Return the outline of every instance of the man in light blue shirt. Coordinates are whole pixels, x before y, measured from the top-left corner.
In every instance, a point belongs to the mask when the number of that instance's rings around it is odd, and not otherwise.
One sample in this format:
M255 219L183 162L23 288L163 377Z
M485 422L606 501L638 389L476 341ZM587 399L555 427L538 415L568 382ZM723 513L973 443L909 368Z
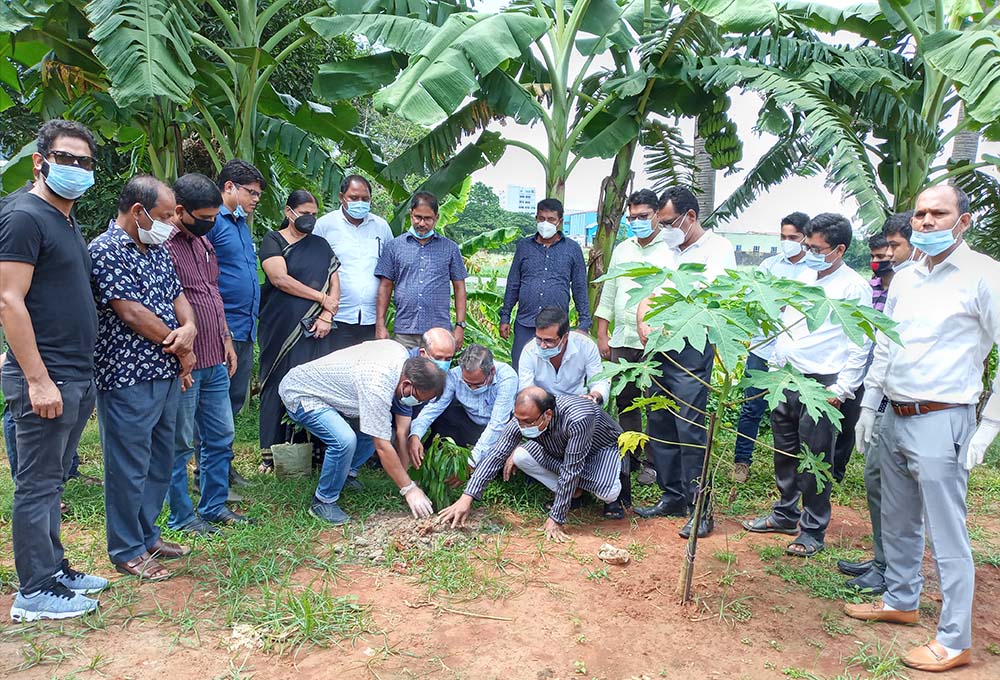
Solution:
M469 463L474 467L490 449L511 418L518 387L518 377L513 368L506 364L494 361L493 353L483 345L473 344L464 350L458 366L448 372L444 393L439 400L428 403L411 424L408 446L410 460L417 466L422 461L424 450L421 440L428 430L443 437L451 437L459 446L472 447Z
M341 263L339 271L341 294L339 308L334 318L338 328L331 334L336 350L375 339L376 319L376 303L380 280L375 275L375 269L382 251L394 237L386 221L370 212L371 200L371 186L368 180L359 175L348 175L342 182L339 195L340 207L318 219L313 234L326 238Z

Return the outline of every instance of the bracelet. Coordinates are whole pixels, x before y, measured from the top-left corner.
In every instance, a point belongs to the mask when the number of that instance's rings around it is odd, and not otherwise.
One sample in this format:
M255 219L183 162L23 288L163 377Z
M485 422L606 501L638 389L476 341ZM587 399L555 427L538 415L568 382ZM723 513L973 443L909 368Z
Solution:
M317 316L318 320L321 321L328 323L332 323L332 318L328 319L323 318L322 316Z
M418 487L417 482L412 481L407 485L400 489L400 495L405 497L409 492Z

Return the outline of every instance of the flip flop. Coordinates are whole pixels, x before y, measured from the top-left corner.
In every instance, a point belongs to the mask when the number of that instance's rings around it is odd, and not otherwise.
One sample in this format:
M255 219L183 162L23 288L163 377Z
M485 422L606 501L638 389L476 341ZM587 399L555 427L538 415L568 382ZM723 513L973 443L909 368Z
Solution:
M777 533L789 535L797 535L799 531L797 526L787 527L780 525L772 514L764 517L759 517L752 520L746 520L742 522L742 526L748 531L756 533Z
M811 535L805 534L800 534L797 538L789 544L785 551L787 554L799 557L811 557L822 551L825 547L823 543ZM791 546L801 546L804 550L794 550Z

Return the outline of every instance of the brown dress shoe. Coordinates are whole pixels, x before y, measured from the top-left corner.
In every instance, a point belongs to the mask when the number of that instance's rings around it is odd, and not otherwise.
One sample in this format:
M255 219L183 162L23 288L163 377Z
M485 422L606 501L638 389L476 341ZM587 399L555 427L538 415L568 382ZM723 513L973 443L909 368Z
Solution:
M148 551L152 557L164 559L176 559L188 555L191 551L190 547L181 545L173 542L165 541L160 538L151 546Z
M926 644L911 650L901 661L907 666L919 670L929 672L943 672L959 666L968 665L971 661L971 649L966 649L953 658L948 658L946 651L935 639Z
M872 603L845 604L844 610L846 615L855 619L905 624L913 624L919 622L919 610L902 611L885 609L882 601Z

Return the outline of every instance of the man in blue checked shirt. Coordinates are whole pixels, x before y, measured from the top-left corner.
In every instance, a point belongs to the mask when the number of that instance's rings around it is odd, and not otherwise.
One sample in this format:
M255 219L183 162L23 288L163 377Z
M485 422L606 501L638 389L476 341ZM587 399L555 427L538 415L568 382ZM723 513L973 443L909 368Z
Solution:
M464 351L457 367L450 369L447 376L444 393L440 399L426 405L410 426L408 446L410 460L418 465L423 460L424 448L421 440L428 430L443 437L451 437L459 446L472 447L469 463L474 467L491 447L510 420L518 387L518 378L513 368L506 364L494 361L493 353L483 345L473 344Z

